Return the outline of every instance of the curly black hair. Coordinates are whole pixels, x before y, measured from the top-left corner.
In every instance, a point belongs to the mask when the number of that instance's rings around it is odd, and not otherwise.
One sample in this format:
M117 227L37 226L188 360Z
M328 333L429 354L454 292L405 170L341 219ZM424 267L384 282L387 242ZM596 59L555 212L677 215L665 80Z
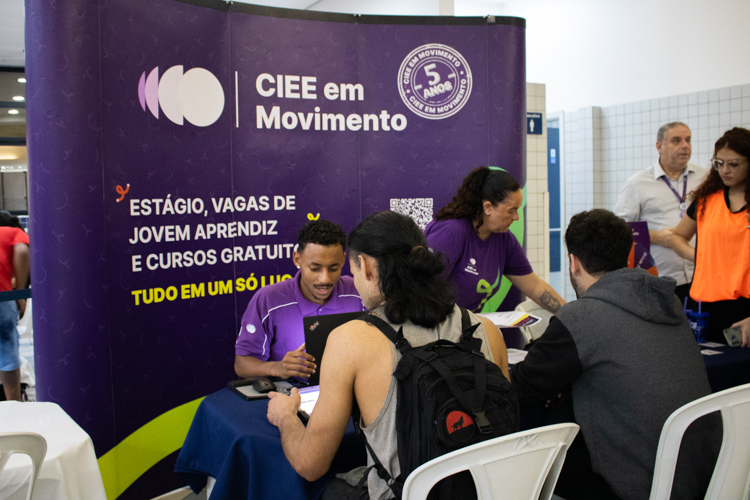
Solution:
M304 225L298 234L297 242L298 244L298 251L302 252L308 244L315 244L323 246L328 246L341 245L344 250L346 249L346 236L342 229L338 224L325 220L313 220Z
M750 130L739 127L734 127L726 132L715 144L714 158L719 151L725 147L744 157L746 162L750 162ZM705 200L711 194L723 190L725 186L718 172L712 168L706 178L696 190L690 193L691 199L697 200L697 207L702 215L705 210ZM746 205L750 206L750 171L745 177L745 197Z
M478 223L477 229L482 225L483 201L489 201L494 205L503 201L511 194L521 189L519 183L507 172L500 170L494 170L483 166L472 170L464 179L461 186L451 202L437 212L436 220L460 219L465 218Z

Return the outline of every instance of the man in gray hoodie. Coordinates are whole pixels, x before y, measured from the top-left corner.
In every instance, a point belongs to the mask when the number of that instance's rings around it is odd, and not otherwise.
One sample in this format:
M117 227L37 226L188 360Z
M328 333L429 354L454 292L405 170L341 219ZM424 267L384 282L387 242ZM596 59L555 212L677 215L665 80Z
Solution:
M545 422L574 421L581 426L581 434L569 451L556 490L557 494L568 499L608 499L643 500L649 497L658 442L664 422L678 407L711 393L702 356L674 291L675 280L654 277L642 269L627 269L627 259L632 243L632 233L628 224L608 211L598 209L574 215L565 235L569 256L570 279L579 299L562 306L543 335L532 345L525 360L514 368L510 375L522 408L545 404L555 416ZM710 415L692 425L684 437L672 498L701 498L708 485L720 444L720 420Z

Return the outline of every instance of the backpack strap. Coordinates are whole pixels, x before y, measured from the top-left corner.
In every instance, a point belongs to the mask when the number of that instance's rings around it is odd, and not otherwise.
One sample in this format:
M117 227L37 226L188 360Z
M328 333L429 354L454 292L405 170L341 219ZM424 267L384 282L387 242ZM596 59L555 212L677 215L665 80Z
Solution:
M464 308L460 308L462 319L462 334L460 338L459 343L466 345L473 351L478 353L481 352L481 339L474 338L473 335L481 323L471 324L471 320L468 311Z
M462 325L462 331L465 332L472 326L471 323L470 317L467 309L466 309L462 307L460 309L461 313Z
M447 368L434 352L417 351L416 356L426 362L443 377L452 393L463 407L471 411L475 418L478 428L482 434L492 433L493 429L482 408L486 394L486 371L485 358L477 355L473 355L474 362L475 382L475 386L473 391L469 391L470 397L460 387L453 372Z
M491 433L493 429L482 408L485 401L487 381L485 359L480 350L482 340L472 337L481 323L472 325L469 313L465 308L461 308L462 322L462 333L459 343L472 351L473 355L475 378L475 386L473 391L466 392L461 389L452 371L447 368L444 363L439 360L437 354L431 351L415 351L416 356L429 364L443 377L452 393L463 407L470 410L474 417L480 432L484 434Z
M361 498L370 471L374 468L380 478L384 480L398 500L402 497L403 484L402 475L394 479L385 468L370 445L360 425L361 417L361 412L355 399L353 403L352 417L356 435L360 436L364 442L368 453L375 464L367 468L357 487L357 498ZM378 317L370 314L367 314L357 319L373 324L402 352L411 349L410 345L403 335L402 327L397 333L390 324Z
M358 488L361 488L369 474L370 470L374 468L381 479L383 479L394 494L397 499L402 498L403 482L400 476L394 480L379 460L374 451L367 440L365 438L365 443L368 453L373 458L374 465L367 468L364 476L358 485Z
M396 496L397 499L401 499L403 487L403 481L401 475L394 480L383 465L370 445L360 425L361 417L361 412L356 401L353 401L352 418L355 430L355 434L361 438L364 442L368 453L372 459L374 464L366 469L363 476L358 483L356 493L356 498L362 498L363 492L366 491L366 483L370 472L374 467L379 477L383 479Z
M371 324L380 330L397 348L402 354L412 347L403 335L403 327L399 328L398 332L388 323L382 319L371 314L367 314L357 319Z

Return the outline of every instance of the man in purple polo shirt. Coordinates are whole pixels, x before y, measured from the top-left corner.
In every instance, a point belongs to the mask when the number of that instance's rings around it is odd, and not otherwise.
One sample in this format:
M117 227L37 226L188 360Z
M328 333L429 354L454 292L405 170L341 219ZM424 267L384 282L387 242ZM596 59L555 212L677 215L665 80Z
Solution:
M242 319L242 324L236 344L235 370L238 376L247 378L251 377L270 376L285 378L294 377L308 378L317 368L314 358L305 352L303 324L302 317L307 316L361 311L365 308L350 276L340 276L345 260L346 237L340 226L328 221L318 220L307 223L298 234L298 248L293 255L293 261L299 270L293 279L280 282L260 289L252 298Z

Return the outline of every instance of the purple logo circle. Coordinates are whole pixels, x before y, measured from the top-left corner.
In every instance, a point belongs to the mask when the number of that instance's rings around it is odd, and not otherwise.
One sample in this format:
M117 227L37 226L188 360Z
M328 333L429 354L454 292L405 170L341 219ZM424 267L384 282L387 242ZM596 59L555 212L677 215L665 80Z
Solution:
M440 44L426 44L415 49L403 60L398 75L398 86L400 95L403 101L415 114L428 119L444 119L456 113L466 104L470 96L472 87L472 74L467 62L460 53L451 47Z

